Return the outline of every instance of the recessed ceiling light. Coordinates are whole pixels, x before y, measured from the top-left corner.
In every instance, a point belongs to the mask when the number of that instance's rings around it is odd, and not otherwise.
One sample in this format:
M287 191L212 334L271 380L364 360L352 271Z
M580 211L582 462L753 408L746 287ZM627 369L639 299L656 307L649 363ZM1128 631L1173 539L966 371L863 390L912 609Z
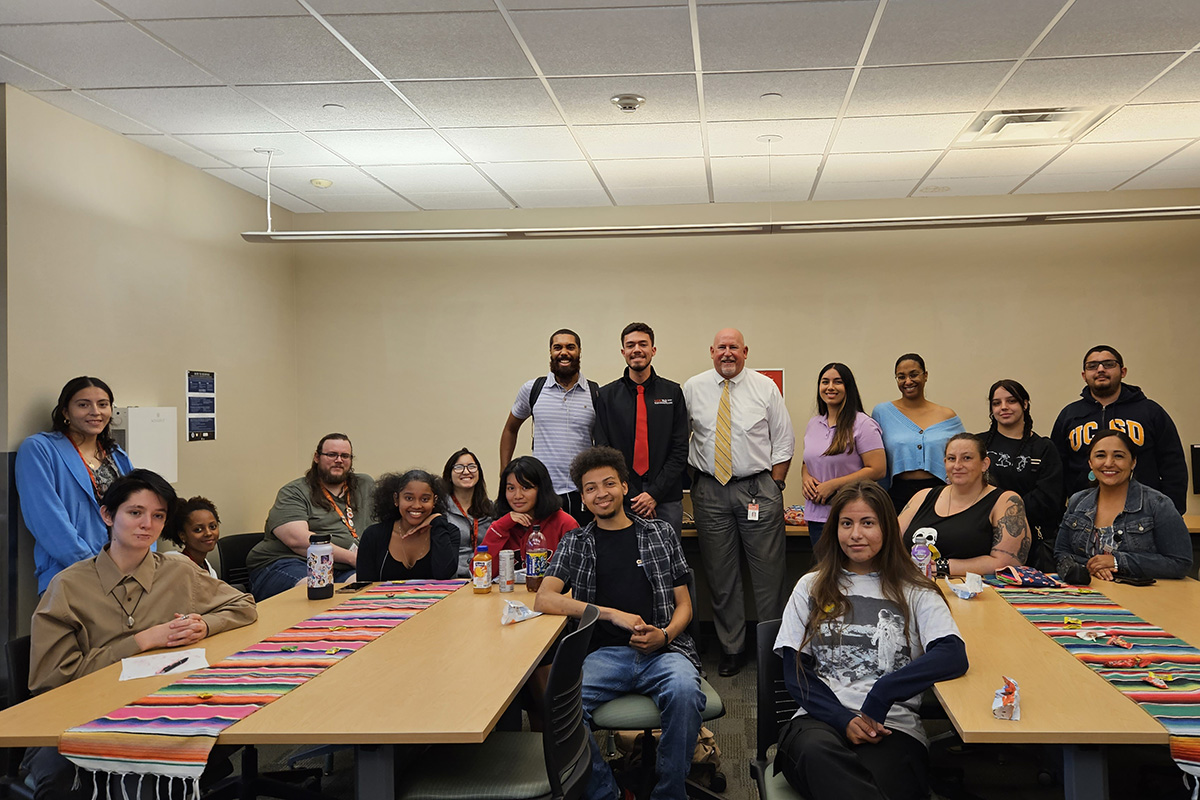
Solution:
M322 106L323 110L330 113L340 113L346 110L342 104L336 103L327 103Z
M625 113L634 113L646 102L645 98L639 95L630 93L613 96L610 100L619 110Z
M326 189L332 186L333 184L332 180L321 178L314 178L309 181L313 186L319 189Z
M776 102L782 100L783 98L782 94L777 92L769 92L761 94L760 99L767 102Z

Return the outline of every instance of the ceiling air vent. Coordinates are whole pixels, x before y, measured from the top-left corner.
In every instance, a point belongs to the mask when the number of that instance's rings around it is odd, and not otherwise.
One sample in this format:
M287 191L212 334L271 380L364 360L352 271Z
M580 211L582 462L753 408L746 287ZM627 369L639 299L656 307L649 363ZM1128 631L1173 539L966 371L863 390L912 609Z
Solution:
M991 147L1011 145L1064 144L1075 140L1107 113L1110 108L1080 107L1001 110L989 110L981 113L955 143L955 147Z

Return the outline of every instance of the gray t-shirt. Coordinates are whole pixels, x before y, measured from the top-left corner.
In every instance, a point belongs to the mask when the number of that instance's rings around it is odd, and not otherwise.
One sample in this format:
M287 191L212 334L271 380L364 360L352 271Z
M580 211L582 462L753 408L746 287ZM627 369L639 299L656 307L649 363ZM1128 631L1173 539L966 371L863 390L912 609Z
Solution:
M251 569L258 569L282 558L304 559L272 533L279 526L290 522L306 521L311 533L330 533L334 545L348 549L356 545L357 541L337 511L323 508L314 502L306 479L302 477L288 483L280 489L266 520L264 539L251 550L247 558L247 566ZM357 485L348 510L345 499L335 498L338 509L348 517L351 513L355 530L359 536L375 521L371 497L375 483L369 475L355 472Z

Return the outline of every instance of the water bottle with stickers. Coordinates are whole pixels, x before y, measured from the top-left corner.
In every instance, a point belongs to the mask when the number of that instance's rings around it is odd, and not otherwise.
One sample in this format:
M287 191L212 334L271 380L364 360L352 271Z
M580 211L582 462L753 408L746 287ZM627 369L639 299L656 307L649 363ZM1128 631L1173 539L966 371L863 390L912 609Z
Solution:
M310 535L310 544L307 550L307 593L310 600L331 598L334 592L334 564L332 538L330 534L315 533Z

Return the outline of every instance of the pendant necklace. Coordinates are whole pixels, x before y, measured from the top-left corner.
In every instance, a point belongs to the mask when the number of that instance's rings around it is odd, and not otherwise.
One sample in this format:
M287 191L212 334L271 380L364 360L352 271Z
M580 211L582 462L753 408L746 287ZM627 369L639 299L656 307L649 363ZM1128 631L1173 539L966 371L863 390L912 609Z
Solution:
M127 616L127 628L132 629L135 623L135 619L133 615L135 613L140 602L146 593L143 591L135 603L132 610L126 609L124 605L117 596L114 588L110 593Z

